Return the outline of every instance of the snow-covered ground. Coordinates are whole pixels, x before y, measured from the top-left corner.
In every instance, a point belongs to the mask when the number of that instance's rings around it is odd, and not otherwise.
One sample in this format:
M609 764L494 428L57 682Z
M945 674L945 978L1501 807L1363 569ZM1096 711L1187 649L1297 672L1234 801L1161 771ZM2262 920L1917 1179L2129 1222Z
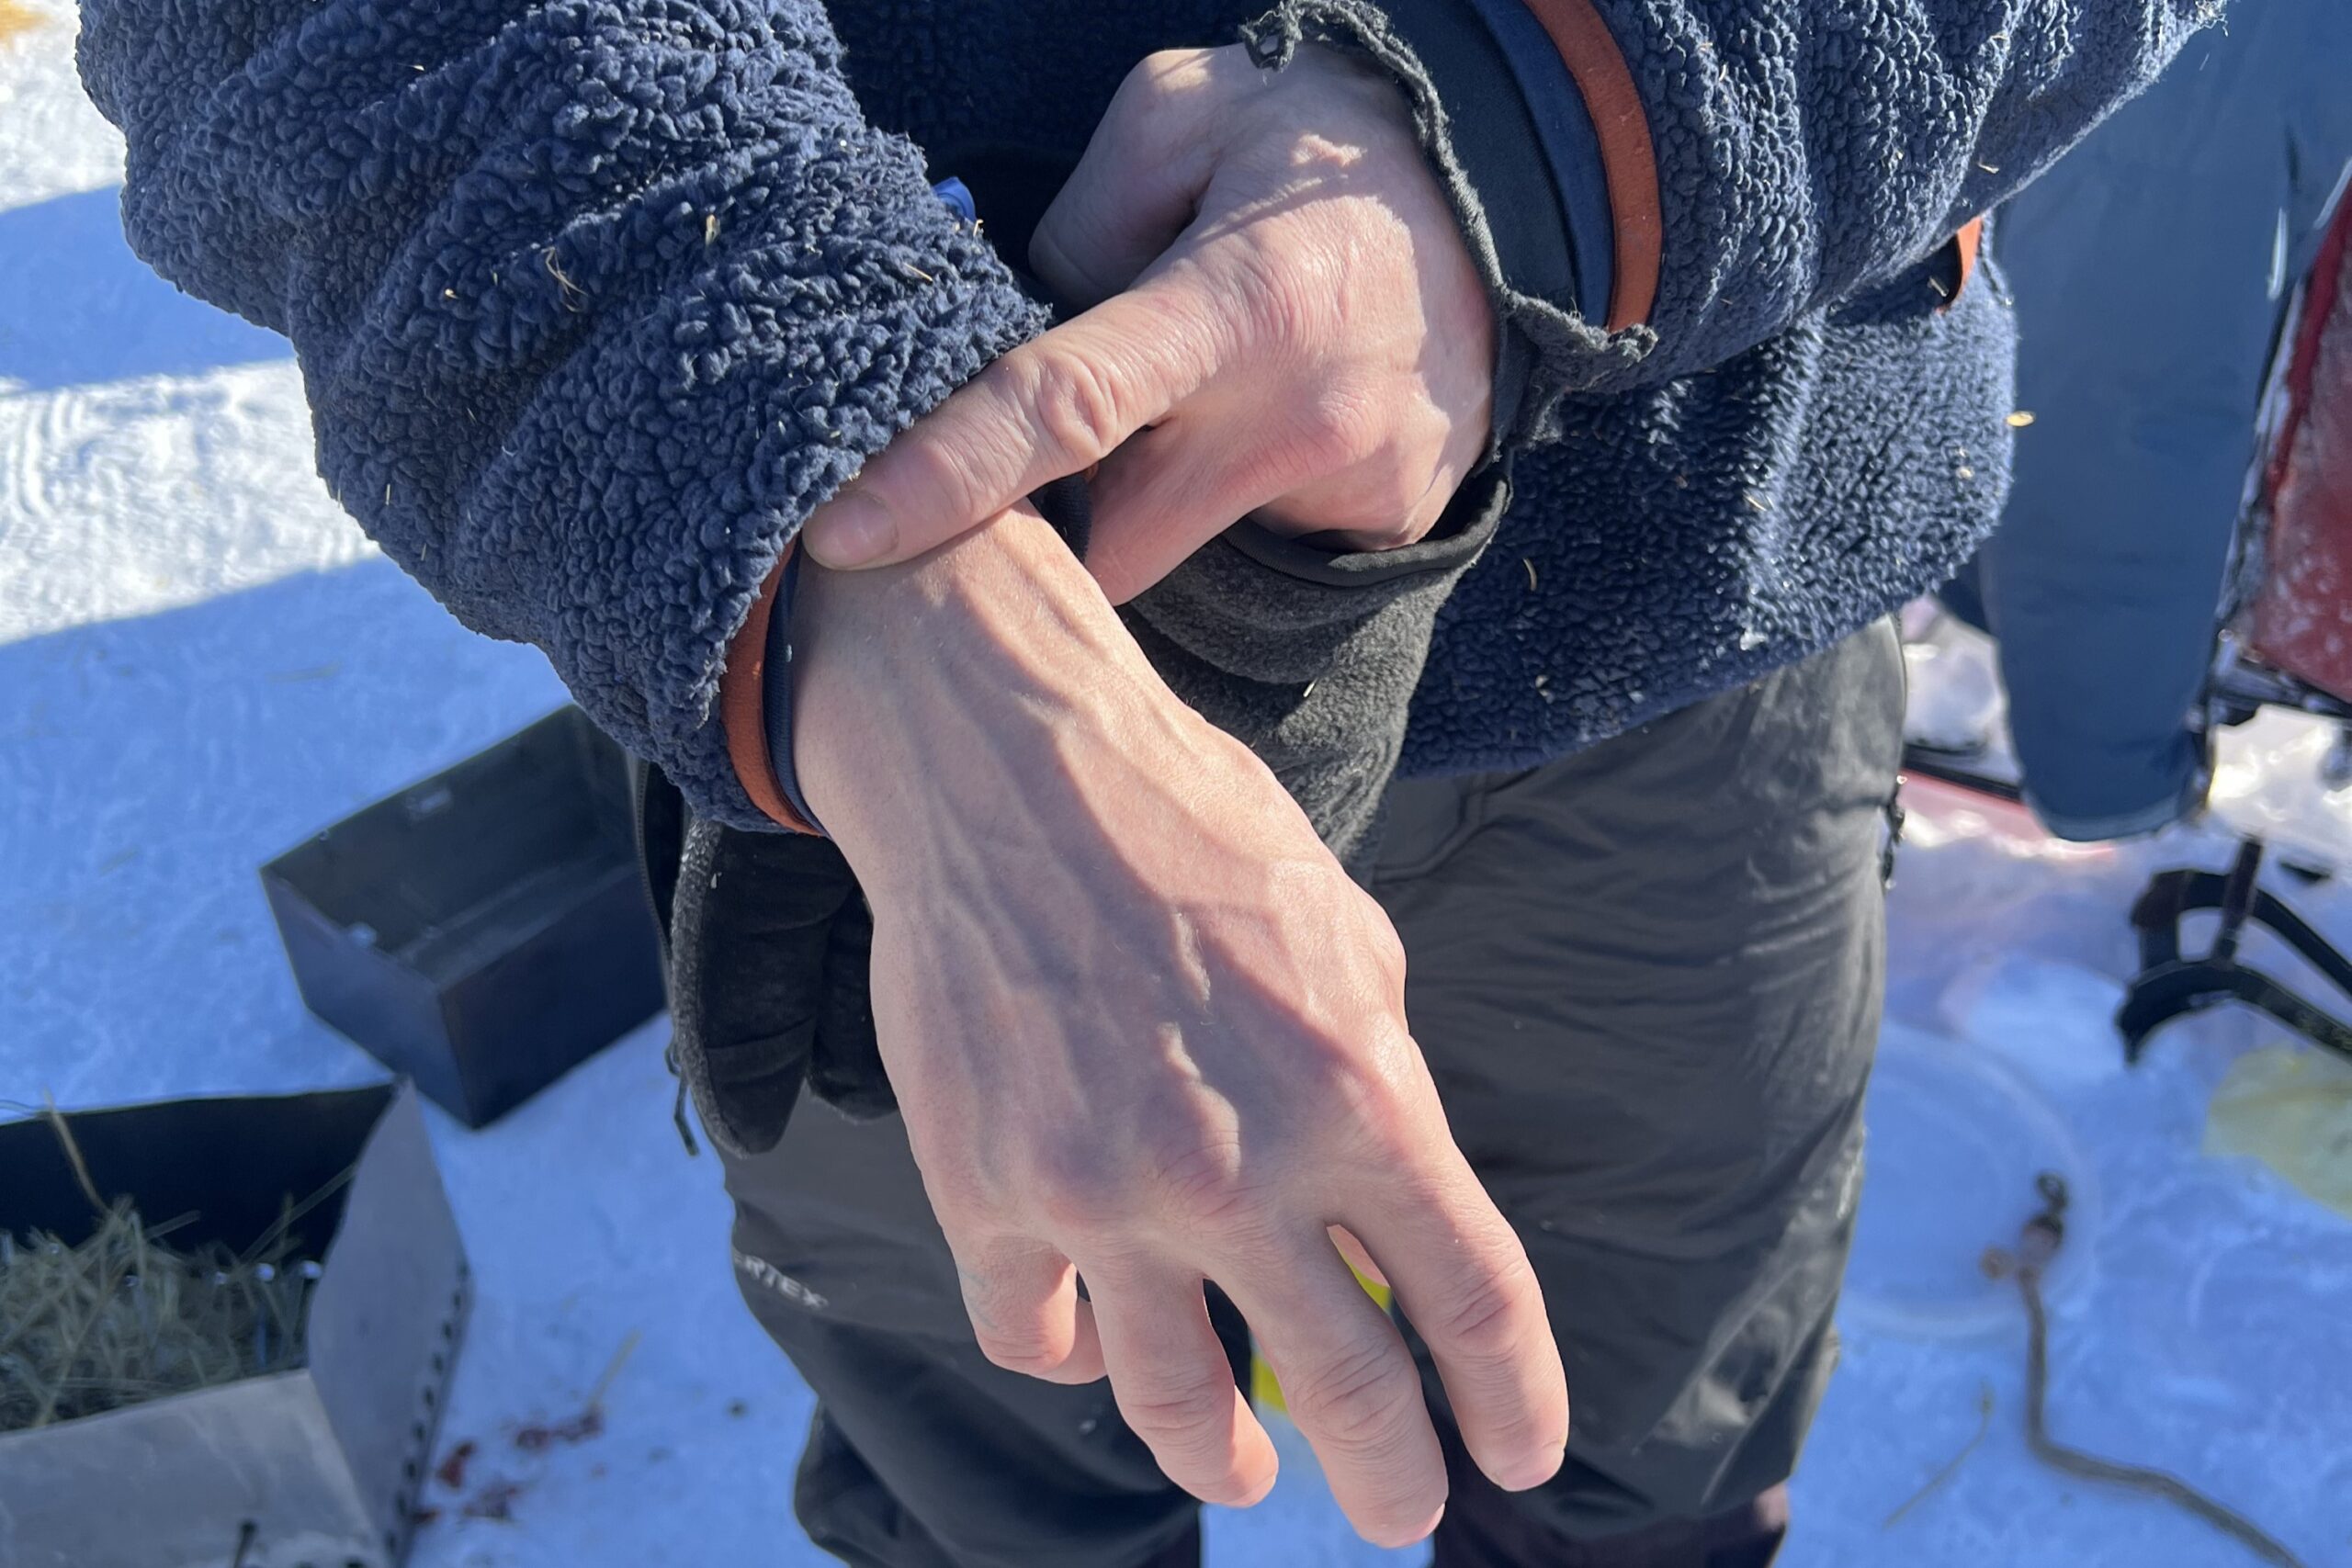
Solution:
M36 25L0 44L0 1098L86 1105L195 1092L287 1090L370 1080L375 1063L302 1011L254 875L262 861L369 800L492 742L563 700L538 656L467 635L365 543L312 478L300 385L281 343L173 294L127 254L113 217L120 143L81 99L70 73L71 8L61 0L17 0ZM2037 1163L2067 1164L2087 1205L2057 1292L2052 1421L2067 1440L2179 1472L2263 1522L2312 1564L2352 1563L2352 1224L2254 1164L2200 1153L2208 1098L2233 1059L2280 1036L2245 1018L2207 1018L2162 1038L2144 1066L2126 1071L2106 1021L2132 958L2123 911L2151 866L2227 860L2218 830L2113 852L2057 850L2013 815L1920 791L1897 895L1885 1100L1842 1369L1799 1481L1795 1567L2245 1563L2244 1551L2154 1504L2064 1482L2035 1465L2021 1440L2022 1323L1990 1292L1973 1337L1930 1335L1892 1293L1974 1290L1977 1253L2013 1237ZM485 1134L435 1117L433 1132L481 1287L445 1434L481 1443L470 1483L418 1537L417 1568L588 1568L820 1562L791 1522L788 1478L809 1398L741 1307L725 1258L726 1208L712 1167L678 1147L657 1021ZM1303 1568L1419 1561L1352 1539L1299 1450L1268 1505L1211 1519L1213 1562ZM2318 738L2270 731L2225 780L2226 792L2320 845L2352 841L2343 812L2309 784ZM642 1337L612 1388L604 1436L528 1456L507 1440L518 1423L571 1414L629 1337ZM494 1479L520 1483L509 1522L463 1518L462 1503ZM2352 897L2298 886L2286 891L2332 930L2352 936ZM1951 1479L1889 1521L1985 1427ZM2018 1101L2031 1109L1972 1124L1968 1110Z

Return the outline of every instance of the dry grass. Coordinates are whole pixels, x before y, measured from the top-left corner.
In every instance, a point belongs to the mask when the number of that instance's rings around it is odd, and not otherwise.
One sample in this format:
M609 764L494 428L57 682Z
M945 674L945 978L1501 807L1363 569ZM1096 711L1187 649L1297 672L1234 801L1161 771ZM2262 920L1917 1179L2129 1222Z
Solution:
M304 1255L296 1223L348 1179L349 1172L300 1204L288 1199L275 1225L242 1254L218 1244L180 1248L170 1242L195 1216L150 1226L126 1200L106 1205L95 1234L76 1246L40 1232L20 1237L0 1232L0 1434L37 1427L305 1365L307 1309L320 1266ZM94 1204L96 1193L63 1120L51 1117Z

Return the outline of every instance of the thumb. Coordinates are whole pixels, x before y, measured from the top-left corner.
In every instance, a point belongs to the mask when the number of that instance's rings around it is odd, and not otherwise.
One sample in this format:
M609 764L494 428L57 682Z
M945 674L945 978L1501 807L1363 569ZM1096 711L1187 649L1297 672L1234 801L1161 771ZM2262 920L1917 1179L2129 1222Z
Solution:
M1078 309L1091 307L1129 287L1191 225L1216 164L1210 122L1226 95L1216 81L1221 64L1209 51L1187 51L1154 56L1128 75L1078 165L1040 221L1029 246L1030 265L1058 299Z
M809 518L802 541L820 565L843 570L881 567L910 559L970 531L1049 482L1092 468L1138 430L1159 419L1208 382L1230 354L1232 326L1204 307L1196 286L1163 274L1004 355L869 460L857 478Z

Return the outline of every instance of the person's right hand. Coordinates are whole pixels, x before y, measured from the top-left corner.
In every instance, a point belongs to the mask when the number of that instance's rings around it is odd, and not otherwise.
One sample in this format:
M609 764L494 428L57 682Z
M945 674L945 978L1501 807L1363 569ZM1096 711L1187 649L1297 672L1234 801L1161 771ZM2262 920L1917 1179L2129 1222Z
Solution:
M1272 1486L1276 1461L1212 1332L1203 1284L1223 1288L1248 1319L1350 1518L1374 1542L1403 1545L1433 1529L1447 1493L1441 1454L1405 1343L1352 1278L1333 1238L1352 1232L1433 1351L1471 1455L1500 1486L1523 1490L1560 1465L1569 1418L1561 1362L1524 1250L1455 1147L1403 1011L1403 952L1382 910L1348 878L1263 765L1169 694L1080 564L1035 517L1014 513L912 564L858 575L809 570L796 602L797 768L809 801L861 875L875 914L872 988L879 1042L929 1195L953 1250L978 1344L998 1365L1062 1382L1109 1376L1121 1411L1174 1481L1210 1502L1246 1506Z

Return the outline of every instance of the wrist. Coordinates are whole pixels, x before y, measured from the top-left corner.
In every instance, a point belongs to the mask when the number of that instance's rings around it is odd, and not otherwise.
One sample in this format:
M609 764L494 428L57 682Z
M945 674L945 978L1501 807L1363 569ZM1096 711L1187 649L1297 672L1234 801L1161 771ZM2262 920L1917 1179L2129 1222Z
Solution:
M980 836L1007 848L1050 850L1042 825L1089 809L1089 796L1106 783L1107 759L1131 755L1151 740L1172 741L1210 766L1210 754L1235 746L1169 694L1083 568L1044 523L1024 512L1006 514L954 544L903 566L854 573L808 567L796 603L795 752L800 784L814 810L870 887L919 876Z

